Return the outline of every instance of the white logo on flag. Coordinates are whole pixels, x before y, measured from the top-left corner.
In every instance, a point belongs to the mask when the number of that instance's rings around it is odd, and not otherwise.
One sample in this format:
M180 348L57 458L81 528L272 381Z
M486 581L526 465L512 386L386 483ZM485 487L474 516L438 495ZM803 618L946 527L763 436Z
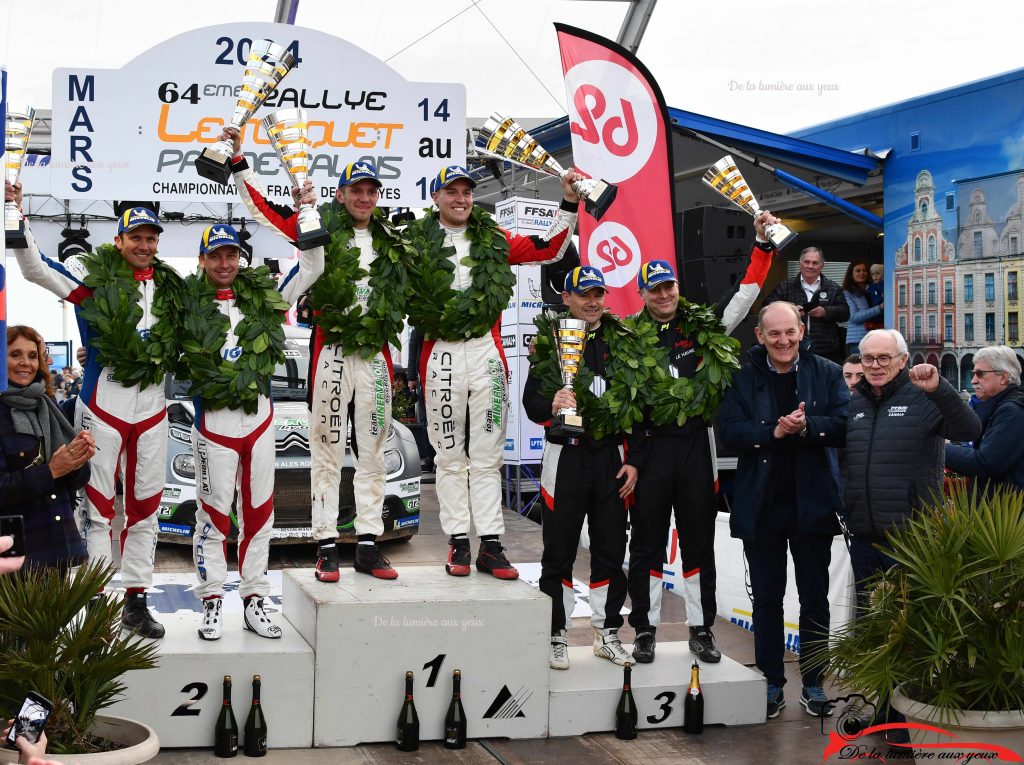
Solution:
M606 221L597 226L591 234L587 244L587 261L603 273L606 285L613 288L623 287L634 282L642 262L640 245L631 230L620 222Z

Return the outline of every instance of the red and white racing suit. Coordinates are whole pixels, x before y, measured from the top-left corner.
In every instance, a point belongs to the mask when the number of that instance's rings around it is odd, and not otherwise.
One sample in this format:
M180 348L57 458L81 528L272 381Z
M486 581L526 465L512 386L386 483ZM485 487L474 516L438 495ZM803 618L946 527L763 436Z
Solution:
M266 577L267 562L273 523L273 495L275 464L275 434L272 402L261 395L256 413L248 414L239 408L205 409L201 400L195 399L195 421L191 436L196 468L197 497L198 503L193 541L195 570L199 581L196 592L200 598L222 595L227 572L226 537L230 531L232 502L237 491L236 515L238 526L238 566L241 579L240 597L269 595L269 583ZM323 247L304 252L299 263L281 280L278 289L284 299L292 305L323 271ZM236 362L242 353L234 330L245 317L238 307L232 289L217 290L218 308L230 320L227 338L221 352L224 359Z
M87 351L82 390L75 411L76 428L91 430L98 450L91 461L91 475L77 514L78 525L87 544L89 560L111 563L111 522L114 516L115 482L120 466L124 491L125 525L120 536L122 586L126 588L147 588L151 586L157 527L157 511L165 484L167 441L166 396L163 385L126 386L114 381L112 368L100 366L97 350L90 345L92 330L79 316L80 304L93 293L83 282L88 272L81 258L73 257L63 264L45 257L40 252L26 223L27 248L14 251L24 277L74 305L82 342ZM151 268L135 272L138 288L138 301L144 313L136 330L144 337L155 322L152 311L155 287Z
M442 529L447 535L468 534L470 525L470 510L478 536L499 535L505 531L501 508L500 471L503 461L509 401L507 364L501 344L499 325L497 321L489 334L461 341L426 339L421 353L419 375L424 392L429 438L436 451L436 484ZM540 236L521 236L503 232L509 243L509 264L548 264L561 259L571 239L577 220L577 205L564 200L551 226ZM465 229L445 228L445 245L455 247L452 288L460 291L471 287L471 268L462 262L469 254L470 246Z
M385 447L392 420L392 360L387 345L369 359L355 352L347 353L340 345L327 343L319 325L315 331L312 371L312 406L310 432L312 503L312 535L314 540L335 539L338 533L339 489L347 442L349 406L353 408L353 457L355 468L353 484L356 511L355 528L357 535L371 534L378 537L384 533L382 513L386 488ZM295 211L266 200L257 180L244 159L239 157L233 163L236 187L254 218L272 227L285 239L295 240L297 216ZM359 266L368 273L375 256L369 229L354 229L353 244L360 249ZM357 304L366 310L371 291L368 275L355 283Z

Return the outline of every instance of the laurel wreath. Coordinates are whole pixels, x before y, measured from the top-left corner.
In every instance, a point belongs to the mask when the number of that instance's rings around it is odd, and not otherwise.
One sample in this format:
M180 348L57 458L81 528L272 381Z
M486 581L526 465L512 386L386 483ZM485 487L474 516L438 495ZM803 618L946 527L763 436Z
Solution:
M667 361L667 355L658 338L656 325L619 319L609 312L601 317L609 356L605 371L607 387L602 397L595 396L590 389L595 374L581 362L573 386L578 413L582 416L585 430L596 440L612 434L632 432L633 425L643 422L647 390L654 376ZM554 325L568 313L552 317L542 314L533 319L538 329L534 352L530 354L531 373L540 379L541 394L550 400L563 385L554 336Z
M222 359L220 352L226 341L230 325L228 317L220 311L216 297L217 288L203 275L190 275L185 282L184 317L181 330L182 372L193 383L189 394L200 398L207 409L241 409L248 414L256 413L260 396L270 397L270 383L275 367L284 362L284 332L282 327L289 305L280 295L265 265L254 269L241 269L231 287L235 294L236 305L243 317L234 330L242 353L233 361Z
M669 372L667 355L653 375L646 393L647 404L651 409L651 422L656 425L675 424L681 426L690 418L699 418L707 422L711 421L729 386L734 372L740 368L738 357L740 342L724 332L719 318L711 307L692 303L680 297L676 315L683 336L696 338L696 353L701 358L694 378L673 378ZM636 326L647 325L657 330L659 323L644 310L634 317Z
M435 212L429 210L425 217L409 225L409 234L412 246L418 256L411 271L415 285L416 297L408 303L409 323L419 328L425 338L455 341L480 337L489 333L514 293L515 277L508 262L509 252L508 240L490 215L475 206L468 220L466 234L470 244L470 253L461 262L470 268L471 286L461 291L452 288L455 272L454 247L445 244L446 232L439 223Z
M325 248L325 271L316 281L310 293L311 306L317 313L317 323L328 343L338 345L347 353L371 358L389 343L400 347L399 336L404 328L405 308L410 292L409 270L414 260L414 251L379 209L375 209L369 225L374 253L369 272L360 267L360 249L354 243L354 220L344 207L335 201L319 208L322 223L331 235L331 241ZM356 282L369 276L370 293L365 311L357 302Z
M180 303L184 288L182 279L172 268L158 259L153 259L154 296L150 310L155 320L144 339L137 328L143 317L143 309L140 303L140 284L134 277L134 270L112 244L102 244L93 253L82 257L88 273L83 282L93 293L81 302L79 316L91 329L90 344L96 349L99 362L102 366L111 368L114 380L125 386L139 385L141 391L152 385L161 385L166 372L174 368L178 357L177 324L181 314Z

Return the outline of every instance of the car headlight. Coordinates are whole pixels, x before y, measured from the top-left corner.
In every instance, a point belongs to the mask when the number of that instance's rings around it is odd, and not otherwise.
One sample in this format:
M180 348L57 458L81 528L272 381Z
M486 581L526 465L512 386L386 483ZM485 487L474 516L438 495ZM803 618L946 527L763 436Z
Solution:
M401 471L403 466L402 456L398 450L387 450L384 455L384 464L386 474L390 476Z
M191 452L178 454L172 459L172 468L174 472L186 478L195 478L195 469L194 456Z
M188 444L191 444L190 435L190 431L174 427L170 427L168 431L170 438L177 441Z

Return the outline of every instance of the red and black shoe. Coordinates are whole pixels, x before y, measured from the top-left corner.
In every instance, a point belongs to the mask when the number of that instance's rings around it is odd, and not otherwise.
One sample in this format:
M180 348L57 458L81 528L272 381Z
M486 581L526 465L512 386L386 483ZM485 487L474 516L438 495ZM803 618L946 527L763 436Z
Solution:
M357 544L353 567L358 572L369 574L376 578L390 580L398 578L398 573L391 565L387 558L382 554L376 544Z
M476 562L477 571L490 574L499 579L508 580L518 579L519 573L517 569L511 565L504 553L505 548L496 540L484 540L481 545Z
M471 555L469 539L451 539L450 543L448 560L445 567L448 574L454 576L468 576L470 572Z
M331 544L329 547L321 546L318 549L318 558L315 570L315 578L319 581L327 583L333 583L338 582L340 578L339 563L339 557L336 545Z

